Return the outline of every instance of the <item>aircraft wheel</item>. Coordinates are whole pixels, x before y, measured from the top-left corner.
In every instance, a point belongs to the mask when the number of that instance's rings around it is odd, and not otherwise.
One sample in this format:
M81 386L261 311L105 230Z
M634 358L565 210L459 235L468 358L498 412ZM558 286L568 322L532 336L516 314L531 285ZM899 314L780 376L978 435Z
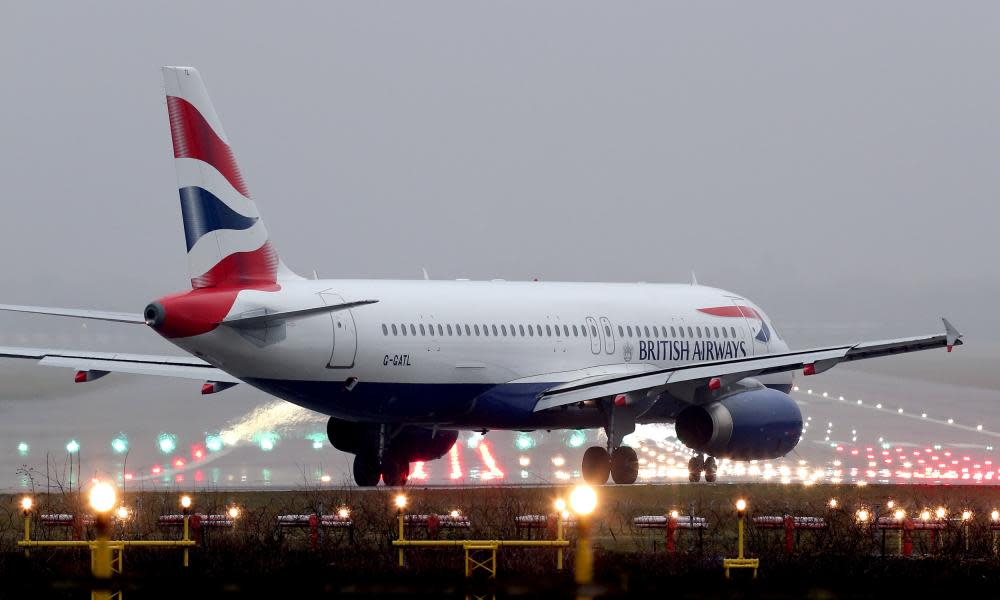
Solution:
M717 478L717 462L714 457L710 457L706 459L704 464L705 474L705 482L715 482Z
M633 484L637 479L639 467L637 454L633 448L626 446L622 446L613 451L611 458L611 477L616 484Z
M688 467L689 471L689 482L700 482L702 470L704 469L704 462L699 455L690 459Z
M381 470L376 456L372 454L358 454L354 456L353 465L353 473L356 484L362 487L373 487L378 484Z
M611 458L606 449L602 447L595 446L587 449L583 457L582 466L582 472L584 480L589 484L594 485L601 485L607 482L609 476L611 471Z
M409 474L409 462L405 459L389 455L385 455L382 466L382 478L385 485L393 487L404 486L407 482Z

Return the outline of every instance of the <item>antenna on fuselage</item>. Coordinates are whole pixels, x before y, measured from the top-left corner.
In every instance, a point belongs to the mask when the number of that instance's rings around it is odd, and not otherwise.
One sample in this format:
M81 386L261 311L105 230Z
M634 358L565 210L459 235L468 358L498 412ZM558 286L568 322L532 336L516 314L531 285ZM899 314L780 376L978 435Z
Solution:
M430 278L427 270L424 266L420 269L422 270L423 278L425 280L430 280Z
M699 285L696 274L694 270L692 270L691 273L691 285L693 286L697 286Z

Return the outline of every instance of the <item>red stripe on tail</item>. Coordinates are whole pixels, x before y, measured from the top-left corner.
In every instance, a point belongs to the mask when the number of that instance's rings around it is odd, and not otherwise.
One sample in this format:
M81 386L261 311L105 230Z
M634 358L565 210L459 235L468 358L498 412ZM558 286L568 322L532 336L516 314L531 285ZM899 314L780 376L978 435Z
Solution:
M216 133L196 108L184 99L172 96L167 96L168 111L175 158L191 158L200 160L209 164L219 171L230 183L233 187L246 197L250 195L231 148Z
M277 271L279 262L278 255L269 242L265 242L259 249L249 252L237 252L225 257L207 272L191 280L192 288L197 289L211 287L237 287L235 288L274 285L277 280Z

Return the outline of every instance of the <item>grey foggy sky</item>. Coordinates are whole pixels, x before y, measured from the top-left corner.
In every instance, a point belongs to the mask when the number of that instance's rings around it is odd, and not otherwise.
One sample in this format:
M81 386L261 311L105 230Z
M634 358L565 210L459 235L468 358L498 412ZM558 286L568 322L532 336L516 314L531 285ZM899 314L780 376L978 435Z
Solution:
M281 258L294 270L329 277L418 277L425 266L434 278L686 281L693 267L702 282L744 293L797 333L807 319L857 326L867 335L893 336L935 331L944 313L971 337L998 341L997 191L1000 178L1000 5L991 2L769 3L440 2L272 4L239 2L12 3L5 7L0 39L5 71L0 93L0 169L6 210L0 225L5 301L139 311L150 298L187 287L186 260L159 65L186 64L199 67ZM857 337L849 327L829 341Z

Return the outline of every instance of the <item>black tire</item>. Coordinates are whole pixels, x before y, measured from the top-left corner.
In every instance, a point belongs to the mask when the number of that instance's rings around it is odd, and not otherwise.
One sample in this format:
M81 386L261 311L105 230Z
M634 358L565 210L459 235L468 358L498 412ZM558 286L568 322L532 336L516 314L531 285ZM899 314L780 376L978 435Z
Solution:
M611 456L611 477L616 484L623 484L627 485L634 484L637 479L639 468L639 464L637 454L633 448L626 446L622 446L615 450Z
M688 467L689 473L689 482L696 482L700 481L702 472L704 468L704 462L699 455L690 459Z
M602 485L606 483L611 472L611 458L607 451L602 447L593 446L587 449L584 454L581 469L584 480L591 485Z
M372 454L358 454L354 456L353 465L353 473L356 484L361 487L373 487L378 484L381 472L380 466L376 456Z
M716 481L717 477L717 475L715 471L706 471L705 474L705 481L709 483L712 483Z
M389 455L384 457L382 468L382 478L385 485L393 487L399 487L403 486L407 483L409 474L409 462L404 459Z

